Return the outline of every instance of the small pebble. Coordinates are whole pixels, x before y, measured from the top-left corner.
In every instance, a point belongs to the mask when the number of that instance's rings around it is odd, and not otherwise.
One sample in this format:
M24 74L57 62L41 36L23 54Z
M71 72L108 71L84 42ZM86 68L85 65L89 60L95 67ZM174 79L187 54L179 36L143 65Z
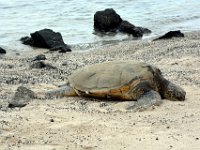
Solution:
M159 140L158 136L157 138L156 136L156 140Z
M50 122L54 122L54 119L50 119Z
M99 107L104 107L108 106L108 104L104 102L102 103L100 103Z

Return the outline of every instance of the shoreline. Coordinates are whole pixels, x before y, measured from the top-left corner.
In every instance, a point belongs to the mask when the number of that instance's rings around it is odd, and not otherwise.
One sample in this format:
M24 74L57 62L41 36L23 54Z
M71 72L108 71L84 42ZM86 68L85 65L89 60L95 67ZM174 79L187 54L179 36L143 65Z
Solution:
M29 149L89 149L142 149L194 149L199 147L200 133L199 127L200 121L200 90L199 92L200 84L200 31L185 33L185 38L175 38L168 40L148 41L126 41L113 45L107 45L83 52L79 52L59 53L55 52L51 53L43 49L36 49L30 52L19 53L21 55L10 55L0 56L0 134L0 149L18 149L22 150ZM46 84L54 85L66 82L65 78L75 70L89 64L106 61L108 60L131 60L142 61L158 67L166 78L182 87L186 90L186 101L182 102L176 102L164 100L162 105L140 112L128 112L125 108L129 102L112 102L92 100L78 97L73 97L49 100L33 100L26 107L11 109L6 108L7 102L12 98L17 87L23 85L34 87L38 90L49 88ZM44 54L47 58L45 62L56 68L43 68L41 69L31 68L31 65L35 63L32 58L40 54Z
M137 42L135 43L142 42L150 42L159 37L163 35L168 32L163 32L163 33L159 35L155 35L154 33L144 35L142 38L137 38L139 39L126 35L127 34L118 33L115 35L110 35L104 36L107 38L103 38L102 36L102 40L97 41L92 43L83 43L71 44L66 41L65 42L72 48L72 52L86 52L91 50L98 49L105 46L112 46L118 44L116 43L133 42ZM13 47L11 47L7 45L0 45L3 48L7 51L7 54L5 55L13 55L21 53L29 53L36 50L44 50L41 48L33 47L26 45L22 44L20 40L16 40L12 46ZM199 32L199 30L188 30L183 32L185 34L190 34L194 33L194 34ZM112 38L116 36L119 38L114 39ZM16 47L15 49L13 48ZM45 48L44 51L46 50ZM111 40L108 40L109 39Z

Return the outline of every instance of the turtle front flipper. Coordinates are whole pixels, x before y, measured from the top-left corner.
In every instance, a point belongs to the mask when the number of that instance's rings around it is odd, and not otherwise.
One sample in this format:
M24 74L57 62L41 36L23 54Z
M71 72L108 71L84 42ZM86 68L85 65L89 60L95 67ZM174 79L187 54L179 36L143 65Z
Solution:
M63 86L57 89L53 90L52 90L45 92L45 96L46 98L61 97L67 97L74 96L78 96L74 89L71 87L67 85L65 86Z
M127 110L140 111L144 110L152 106L159 105L163 102L162 101L160 94L157 92L152 90L150 91L145 93L135 102L130 103L127 108Z

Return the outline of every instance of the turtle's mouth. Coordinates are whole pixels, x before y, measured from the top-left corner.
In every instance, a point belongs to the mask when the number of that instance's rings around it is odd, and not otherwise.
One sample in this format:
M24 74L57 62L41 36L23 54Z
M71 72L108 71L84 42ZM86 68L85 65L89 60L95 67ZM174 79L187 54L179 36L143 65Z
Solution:
M177 94L177 91L174 97L174 100L180 101L184 101L185 99L186 92L184 91L180 93L178 92Z

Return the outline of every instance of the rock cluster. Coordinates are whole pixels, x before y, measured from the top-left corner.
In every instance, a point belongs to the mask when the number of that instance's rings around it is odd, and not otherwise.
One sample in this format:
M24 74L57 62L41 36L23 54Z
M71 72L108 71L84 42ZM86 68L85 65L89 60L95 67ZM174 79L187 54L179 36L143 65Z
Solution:
M101 35L105 35L109 33L117 33L119 32L130 35L136 38L141 38L144 34L148 34L152 31L147 28L142 27L133 25L133 24L128 21L121 18L119 14L117 14L115 10L111 8L109 8L102 11L97 11L94 15L94 30L96 34L100 33ZM28 45L35 47L42 48L46 48L50 50L51 51L58 51L62 53L71 51L71 48L66 44L65 44L63 39L61 33L57 32L52 31L54 30L48 29L41 29L43 30L35 31L36 32L30 34L31 36L22 37L20 40L23 44ZM184 34L182 33L178 30L179 31L171 31L164 35L154 40L164 39L168 39L174 37L184 37ZM2 53L6 53L6 51L0 48L0 54Z
M110 8L112 9L106 9L102 11L97 11L94 16L94 28L95 32L105 33L108 32L120 32L124 33L129 34L135 37L142 37L144 33L145 34L151 33L151 30L150 30L146 28L141 27L137 27L129 22L125 20L124 20L116 13L114 9Z

